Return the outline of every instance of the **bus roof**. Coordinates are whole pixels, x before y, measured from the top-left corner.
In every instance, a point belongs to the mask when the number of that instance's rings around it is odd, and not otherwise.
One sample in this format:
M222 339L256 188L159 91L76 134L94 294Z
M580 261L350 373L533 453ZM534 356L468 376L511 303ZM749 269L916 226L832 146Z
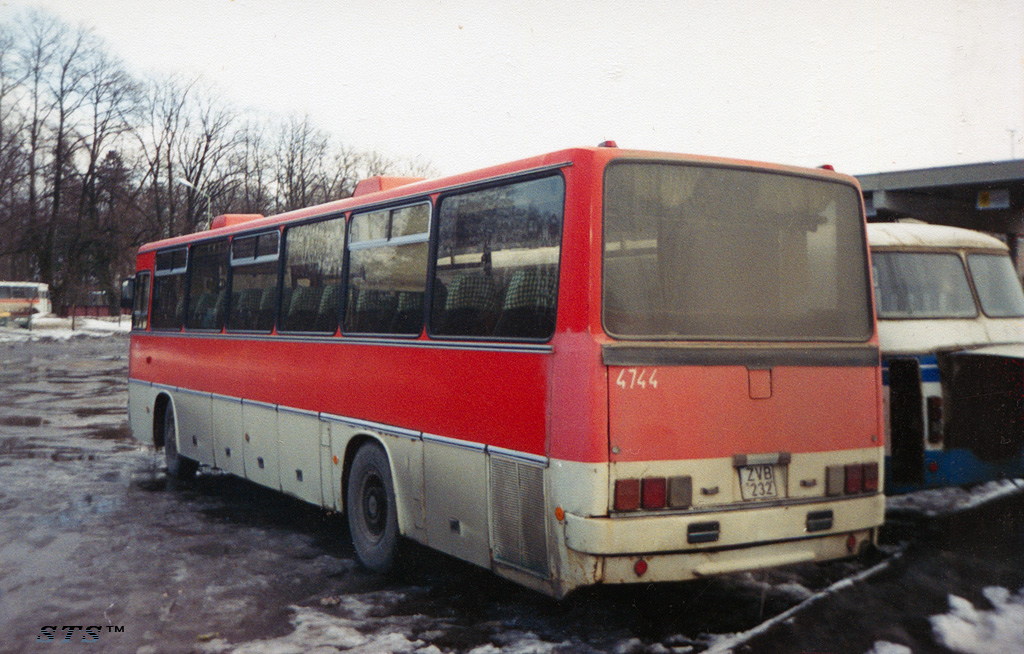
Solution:
M994 237L975 231L956 227L917 223L868 223L867 230L869 245L873 248L894 248L905 247L928 248L966 248L996 250L1008 253L1008 246Z
M351 197L218 228L174 237L142 245L138 251L142 253L176 245L183 245L210 237L274 227L293 221L322 216L370 206L408 196L426 195L502 176L529 172L533 170L568 166L588 160L607 161L613 159L663 160L759 168L785 173L816 176L835 181L843 181L859 188L859 184L854 177L829 170L691 154L623 149L599 146L570 148L443 178L418 181L414 178L402 178L405 183L393 186L389 183L379 183L381 190L362 193Z

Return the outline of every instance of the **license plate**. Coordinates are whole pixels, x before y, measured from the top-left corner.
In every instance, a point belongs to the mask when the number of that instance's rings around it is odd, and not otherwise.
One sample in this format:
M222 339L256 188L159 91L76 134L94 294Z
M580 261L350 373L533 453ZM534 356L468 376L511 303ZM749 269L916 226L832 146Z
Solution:
M779 497L779 485L781 478L781 466L766 464L739 466L742 500L751 500L773 499Z

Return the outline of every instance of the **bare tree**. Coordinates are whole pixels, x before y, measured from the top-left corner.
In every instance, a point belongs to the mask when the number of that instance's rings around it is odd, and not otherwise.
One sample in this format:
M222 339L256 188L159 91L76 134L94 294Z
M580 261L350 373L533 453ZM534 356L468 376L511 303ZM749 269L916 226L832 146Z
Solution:
M307 115L302 120L292 117L282 124L278 144L276 179L278 206L278 211L286 211L321 202L325 200L325 185L324 164L329 146L329 135L313 126Z
M149 186L148 193L153 219L161 236L167 237L180 233L184 230L176 222L177 195L176 180L180 175L175 154L185 128L187 104L197 84L196 80L183 81L174 77L161 79L153 79L148 82L146 107L144 111L143 127L136 132L140 149L147 168L142 182Z
M18 93L23 81L19 72L15 69L14 50L16 43L14 31L8 25L0 25L0 229L5 236L0 242L0 256L7 265L5 271L0 273L3 278L14 279L19 278L19 268L25 268L25 255L18 253L22 242L23 221L19 221L18 207L19 203L18 191L24 178L26 161L22 144L24 131L22 118L18 111Z
M224 185L223 204L225 212L270 214L273 210L275 202L271 185L274 162L273 155L265 137L265 126L250 119L246 121L236 133L234 139L235 146L228 158L227 166L230 176L225 178Z
M212 94L208 92L196 96L195 101L185 112L184 130L177 143L176 154L183 178L196 188L204 190L207 196L203 197L192 189L187 193L186 224L191 230L200 227L214 212L213 205L227 190L230 184L230 176L225 168L235 143L235 133L230 129L237 116L234 111L211 99Z
M202 227L209 215L220 212L269 213L312 205L350 195L359 179L373 174L413 174L418 165L347 147L305 117L279 120L240 114L200 81L172 77L139 83L88 29L73 28L44 12L31 10L0 26L0 234L0 276L33 277L51 284L57 306L87 290L104 289L113 297L116 279L131 268L135 246Z
M111 301L115 297L116 279L115 270L124 257L118 250L123 246L123 223L113 211L117 204L115 200L134 202L139 190L129 190L120 155L115 150L121 139L133 126L139 104L139 87L118 61L104 51L98 50L92 56L87 76L83 112L82 134L85 169L82 173L76 224L80 228L77 245L72 243L66 258L70 261L80 260L85 268L81 274L85 282L99 285Z

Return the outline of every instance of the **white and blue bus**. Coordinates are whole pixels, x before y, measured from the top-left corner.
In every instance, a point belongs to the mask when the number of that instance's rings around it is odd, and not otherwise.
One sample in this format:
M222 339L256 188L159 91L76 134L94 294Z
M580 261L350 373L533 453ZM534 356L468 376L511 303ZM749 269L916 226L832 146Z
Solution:
M876 298L886 414L886 491L894 494L927 487L971 484L999 478L1024 476L1024 294L1006 244L991 236L960 228L914 223L868 224Z

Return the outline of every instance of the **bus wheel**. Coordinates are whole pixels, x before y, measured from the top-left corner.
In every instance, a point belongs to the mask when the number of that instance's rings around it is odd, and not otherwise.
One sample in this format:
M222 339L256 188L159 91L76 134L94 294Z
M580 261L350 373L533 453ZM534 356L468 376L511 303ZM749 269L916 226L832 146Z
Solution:
M199 465L196 461L182 456L178 453L176 443L176 427L173 407L168 403L165 409L163 424L163 437L167 474L169 478L177 480L186 480L192 478L196 472Z
M391 570L394 564L398 538L397 512L394 487L387 456L381 444L371 442L361 446L354 457L347 484L346 507L351 536L359 561L369 570L380 573L385 573Z

